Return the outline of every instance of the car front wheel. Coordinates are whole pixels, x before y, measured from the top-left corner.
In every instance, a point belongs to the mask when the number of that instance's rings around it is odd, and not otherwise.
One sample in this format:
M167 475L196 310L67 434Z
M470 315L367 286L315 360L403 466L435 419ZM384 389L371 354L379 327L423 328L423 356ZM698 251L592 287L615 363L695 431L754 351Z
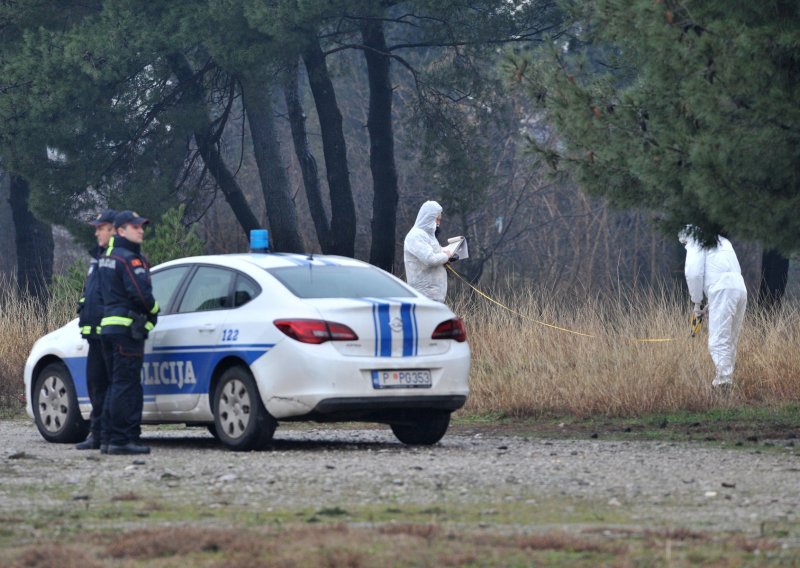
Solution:
M216 388L213 401L216 434L220 441L230 449L236 451L247 451L265 448L272 438L278 422L264 408L254 379L248 370L237 366L224 371Z
M89 423L82 418L78 404L74 386L70 374L64 365L60 363L55 363L47 366L38 374L34 384L32 395L32 403L36 425L40 433L47 441L57 443L74 443L86 439L89 427Z
M408 419L410 420L399 423L391 424L392 431L398 440L405 444L412 445L431 445L437 443L445 434L449 426L450 418L450 412L446 411L420 411Z

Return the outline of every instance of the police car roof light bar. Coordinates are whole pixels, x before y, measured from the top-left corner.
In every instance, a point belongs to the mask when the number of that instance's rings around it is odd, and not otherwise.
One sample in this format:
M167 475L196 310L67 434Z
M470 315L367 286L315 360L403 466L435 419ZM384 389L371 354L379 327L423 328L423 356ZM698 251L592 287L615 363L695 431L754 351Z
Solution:
M269 252L269 245L268 230L262 229L255 229L250 231L250 253L265 253Z

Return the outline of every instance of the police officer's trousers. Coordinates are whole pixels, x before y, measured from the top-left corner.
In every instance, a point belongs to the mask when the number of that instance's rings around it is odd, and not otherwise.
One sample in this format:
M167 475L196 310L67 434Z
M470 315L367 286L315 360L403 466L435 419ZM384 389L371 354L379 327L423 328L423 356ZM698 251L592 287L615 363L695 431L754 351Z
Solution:
M86 366L87 389L92 408L90 420L90 431L93 438L104 444L108 444L108 432L102 432L102 416L110 381L104 354L102 340L98 337L87 337L88 345L88 352Z
M104 412L104 423L108 424L109 444L119 446L138 441L140 431L143 403L143 391L140 378L144 352L144 340L136 340L124 333L102 335L105 358L111 381L106 400Z

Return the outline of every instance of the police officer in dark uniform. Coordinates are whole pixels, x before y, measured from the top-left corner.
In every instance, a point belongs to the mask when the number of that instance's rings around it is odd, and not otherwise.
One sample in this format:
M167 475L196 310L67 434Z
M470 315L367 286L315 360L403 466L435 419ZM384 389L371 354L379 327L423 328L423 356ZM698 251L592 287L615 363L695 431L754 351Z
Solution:
M144 234L144 226L148 220L127 209L117 214L114 221L116 233L105 254L98 261L104 312L104 316L101 322L104 354L111 378L111 384L107 394L103 417L104 425L108 424L108 447L104 450L109 454L146 454L150 452L150 448L140 443L139 439L143 402L143 391L140 377L144 354L144 343L148 333L155 326L159 306L153 297L148 262L141 252L141 246Z
M76 448L80 450L100 449L104 437L101 431L101 420L104 402L109 384L109 378L105 363L100 335L103 308L97 266L98 259L105 251L114 232L113 224L117 211L109 208L101 213L88 224L95 227L95 237L98 245L91 251L91 259L78 309L80 333L88 341L88 350L86 368L87 389L92 407L90 422L90 433L86 440L77 444Z

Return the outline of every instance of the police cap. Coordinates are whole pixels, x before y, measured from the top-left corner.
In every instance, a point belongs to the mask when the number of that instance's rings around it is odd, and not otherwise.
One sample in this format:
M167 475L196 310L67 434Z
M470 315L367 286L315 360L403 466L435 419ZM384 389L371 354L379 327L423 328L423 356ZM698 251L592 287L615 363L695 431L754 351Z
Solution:
M149 223L148 219L142 217L137 213L130 210L126 210L117 214L114 219L114 227L117 228L121 227L126 224L141 225Z
M96 227L105 224L113 224L117 215L117 211L113 209L107 209L98 214L95 219L91 220L88 224Z

